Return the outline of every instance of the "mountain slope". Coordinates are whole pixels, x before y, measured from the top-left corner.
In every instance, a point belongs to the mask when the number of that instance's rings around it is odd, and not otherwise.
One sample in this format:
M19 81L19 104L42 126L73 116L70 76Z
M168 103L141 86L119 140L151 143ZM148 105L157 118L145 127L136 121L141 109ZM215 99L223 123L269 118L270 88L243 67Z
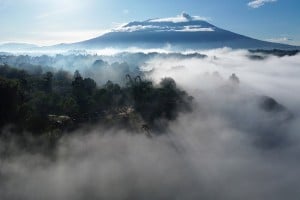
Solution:
M294 49L298 48L290 45L267 42L255 39L228 31L217 27L209 23L198 17L193 17L185 13L180 16L172 18L154 19L146 20L148 21L138 22L138 21L129 23L119 28L113 30L99 37L81 42L68 45L73 47L92 48L115 47L131 47L131 46L147 48L156 48L163 47L167 45L172 45L172 47L185 48L218 48L225 47L254 49L258 48L265 49L272 49L276 48L283 49Z

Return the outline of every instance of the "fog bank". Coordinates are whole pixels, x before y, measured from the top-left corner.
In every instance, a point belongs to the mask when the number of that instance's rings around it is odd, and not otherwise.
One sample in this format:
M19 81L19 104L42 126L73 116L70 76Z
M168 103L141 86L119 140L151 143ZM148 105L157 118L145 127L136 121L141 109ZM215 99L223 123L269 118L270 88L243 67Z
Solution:
M300 139L299 133L300 127L300 96L297 92L300 85L300 55L282 58L270 56L262 60L251 60L248 51L223 49L200 52L207 58L165 58L155 57L146 61L141 67L148 78L158 82L165 77L173 77L179 87L188 91L194 98L193 112L181 114L176 121L170 123L166 133L149 139L145 134L132 134L119 129L107 130L97 126L82 130L62 138L53 156L26 152L12 144L0 142L1 161L0 166L0 199L22 199L27 200L52 199L185 199L262 200L266 199L279 200L285 199L296 200L299 196L300 175L299 171ZM261 107L261 96L270 96L284 106L284 110L266 110ZM238 77L239 83L228 79L233 73Z

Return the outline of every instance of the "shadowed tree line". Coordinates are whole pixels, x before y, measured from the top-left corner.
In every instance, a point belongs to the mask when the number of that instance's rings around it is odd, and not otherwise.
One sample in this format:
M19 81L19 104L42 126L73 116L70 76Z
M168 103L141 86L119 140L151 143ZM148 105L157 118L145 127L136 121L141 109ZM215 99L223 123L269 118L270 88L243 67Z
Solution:
M260 53L264 55L273 55L279 57L290 56L294 56L298 54L299 52L299 50L283 50L277 49L267 50L261 49L258 49L254 50L249 50L250 53ZM253 57L254 59L256 58L258 59L259 57L259 55L257 55L258 57ZM255 55L251 55L254 56L255 56ZM262 56L261 58L263 58Z

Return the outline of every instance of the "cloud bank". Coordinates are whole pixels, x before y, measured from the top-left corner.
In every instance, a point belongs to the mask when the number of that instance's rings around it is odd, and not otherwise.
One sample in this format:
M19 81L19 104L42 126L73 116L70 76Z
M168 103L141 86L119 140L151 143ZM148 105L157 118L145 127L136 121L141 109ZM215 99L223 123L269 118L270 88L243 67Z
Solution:
M205 58L152 58L143 64L143 68L154 82L164 77L173 77L179 86L185 89L194 96L194 109L192 113L183 114L175 121L170 124L167 134L150 139L143 134L135 134L116 129L107 131L101 127L92 127L78 131L72 136L65 136L60 142L54 154L50 157L25 151L16 147L13 141L0 141L1 156L0 173L0 198L4 200L11 199L33 200L38 199L52 200L81 199L188 199L257 200L270 199L274 200L295 199L299 196L300 175L299 171L300 139L299 132L300 96L297 92L300 84L300 55L280 58L268 55L264 60L252 60L247 51L233 51L228 48L201 52L209 56ZM261 94L273 97L294 114L295 118L286 122L281 113L265 112L258 105ZM228 78L234 72L238 77L241 84L233 84Z

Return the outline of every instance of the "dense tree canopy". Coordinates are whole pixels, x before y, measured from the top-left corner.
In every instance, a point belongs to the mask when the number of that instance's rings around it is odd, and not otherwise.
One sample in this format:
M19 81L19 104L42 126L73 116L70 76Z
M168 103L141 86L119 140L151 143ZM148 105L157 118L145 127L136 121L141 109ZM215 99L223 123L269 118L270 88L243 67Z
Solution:
M156 122L161 119L170 120L175 120L179 112L189 110L192 99L187 93L177 88L175 81L170 78L165 78L157 85L148 80L145 80L139 76L133 78L129 73L126 77L127 82L124 87L109 81L102 86L97 86L96 82L90 78L85 78L76 70L73 76L66 71L50 72L42 73L38 72L34 73L4 65L0 67L0 85L1 103L0 110L1 114L0 121L0 126L3 127L9 124L14 126L18 132L28 131L37 135L41 135L54 132L54 131L65 132L73 130L85 124L92 123L101 123L105 125L122 126L120 127L131 128L135 126L151 127L153 129L159 128ZM133 118L140 120L133 123Z

